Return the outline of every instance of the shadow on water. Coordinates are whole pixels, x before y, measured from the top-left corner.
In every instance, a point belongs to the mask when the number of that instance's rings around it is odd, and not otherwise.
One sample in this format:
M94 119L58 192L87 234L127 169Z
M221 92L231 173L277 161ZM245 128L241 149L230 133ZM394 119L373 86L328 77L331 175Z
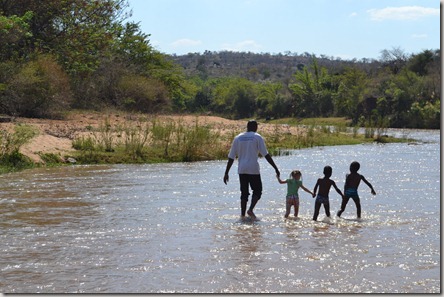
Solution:
M15 202L3 203L1 205L0 215L5 219L0 222L0 227L11 227L34 226L57 225L65 223L72 223L79 222L84 217L88 217L92 216L96 213L94 210L94 203L89 202L77 201L62 197L42 200L29 198L15 198Z

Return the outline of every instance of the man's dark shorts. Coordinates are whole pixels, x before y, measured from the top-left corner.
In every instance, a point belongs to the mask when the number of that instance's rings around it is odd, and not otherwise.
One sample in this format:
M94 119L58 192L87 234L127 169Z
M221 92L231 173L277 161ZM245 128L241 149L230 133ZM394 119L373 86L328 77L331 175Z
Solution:
M240 184L241 196L241 200L245 200L248 201L249 192L250 186L252 190L253 191L252 196L257 198L258 200L261 198L262 192L262 185L261 176L259 175L243 174L239 174Z

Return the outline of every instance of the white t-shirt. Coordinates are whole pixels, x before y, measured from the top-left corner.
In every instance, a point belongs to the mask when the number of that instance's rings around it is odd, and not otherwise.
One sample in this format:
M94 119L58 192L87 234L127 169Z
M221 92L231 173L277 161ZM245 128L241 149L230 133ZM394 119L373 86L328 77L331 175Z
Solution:
M232 144L230 151L228 155L228 158L234 159L238 156L238 174L260 174L260 171L258 159L258 153L265 157L268 153L265 143L261 135L255 132L243 132L235 137Z

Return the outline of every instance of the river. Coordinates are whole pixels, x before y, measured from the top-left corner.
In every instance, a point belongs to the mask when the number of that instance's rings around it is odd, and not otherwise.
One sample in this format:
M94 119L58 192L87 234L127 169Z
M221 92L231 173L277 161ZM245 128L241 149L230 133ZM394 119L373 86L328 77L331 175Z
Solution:
M240 221L237 163L233 164L228 185L222 182L226 161L140 165L80 166L35 169L1 176L0 189L0 271L0 293L301 293L440 293L440 131L390 130L391 134L406 135L421 141L413 144L366 144L350 146L318 147L294 151L291 155L273 158L285 179L293 168L301 170L304 185L312 190L325 165L333 166L332 178L342 190L350 162L355 160L361 163L360 171L373 185L378 195L374 196L363 182L359 189L362 206L362 220L356 220L356 209L351 199L341 219L333 215L330 223L326 223L323 207L317 222L312 221L315 200L307 193L300 191L299 220L284 220L286 186L278 183L271 167L264 159L260 160L265 191L255 210L260 222ZM330 196L332 215L339 209L341 199L333 189Z

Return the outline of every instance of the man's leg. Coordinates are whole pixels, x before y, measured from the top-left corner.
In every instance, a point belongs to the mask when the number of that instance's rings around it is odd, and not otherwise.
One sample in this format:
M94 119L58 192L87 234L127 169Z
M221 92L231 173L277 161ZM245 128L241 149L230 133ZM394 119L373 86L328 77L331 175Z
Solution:
M248 200L243 200L241 197L241 216L244 217L245 217L247 206L247 204Z
M252 217L254 218L256 217L253 211L257 203L260 199L262 194L262 185L261 176L259 175L249 175L248 174L249 178L250 185L253 191L252 195L252 199L249 210L248 210L247 214Z
M240 185L241 197L240 196L241 204L241 216L244 217L246 213L248 198L249 194L249 183L248 176L244 174L239 174Z

